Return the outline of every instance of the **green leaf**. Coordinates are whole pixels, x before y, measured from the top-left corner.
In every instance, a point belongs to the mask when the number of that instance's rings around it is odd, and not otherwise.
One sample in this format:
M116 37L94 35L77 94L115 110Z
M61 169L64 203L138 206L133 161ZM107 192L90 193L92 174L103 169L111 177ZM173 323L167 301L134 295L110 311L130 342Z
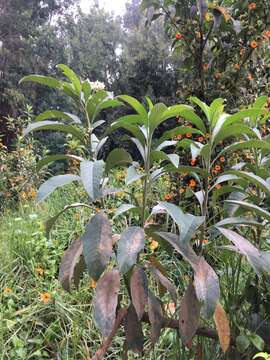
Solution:
M142 120L143 123L146 124L148 117L147 111L146 110L142 104L135 98L127 95L122 95L117 97L117 99L119 99L125 103L129 104L140 116Z
M73 85L75 90L79 97L82 89L82 86L80 80L73 70L66 65L64 64L60 64L56 66L58 67L57 68L61 70L66 77L70 80Z
M135 138L131 138L132 142L136 145L137 148L140 153L143 160L146 161L146 147L144 147L140 141L138 140L140 139Z
M190 101L200 107L200 108L204 113L209 123L211 123L210 110L209 106L205 103L200 100L199 98L195 97L190 97Z
M226 147L220 152L218 156L219 156L224 153L231 152L235 152L239 150L246 149L253 149L268 150L266 151L270 152L270 143L267 142L262 140L247 140L249 141L238 142L233 144Z
M261 207L255 205L247 202L235 200L225 200L226 203L233 204L237 205L249 211L253 211L254 212L258 215L264 218L269 222L270 222L270 213Z
M248 337L251 342L257 349L261 351L264 350L265 344L264 340L258 335L254 333L250 334L249 333Z
M161 144L157 146L155 150L158 151L162 150L167 147L170 147L176 145L177 141L162 141L164 142L160 143Z
M248 348L250 346L250 342L247 336L243 335L241 335L236 338L236 345L237 349L240 353L244 353Z
M230 173L246 180L250 183L254 185L255 184L260 188L267 194L270 195L270 184L260 177L252 173L250 173L243 171L231 170L226 173Z
M167 107L162 103L158 103L157 105L156 103L150 112L149 117L149 126L148 124L151 135L157 127L162 123L163 119L162 120L162 115L167 109Z
M121 166L126 165L132 163L132 159L130 154L124 149L120 148L117 148L111 151L106 159L106 173L107 173L113 168L117 166Z
M82 207L86 207L90 209L92 208L88 205L83 203L73 203L73 204L65 206L61 211L54 216L49 218L45 223L46 237L49 238L49 235L52 228L59 217L67 210L72 209L70 208Z
M41 121L49 119L61 119L66 120L73 123L81 124L81 121L77 115L71 114L69 113L56 110L47 110L40 114L35 118L35 121Z
M144 249L145 238L144 231L142 228L135 226L131 226L125 230L122 234L120 239L118 243L117 257L117 261L119 266L120 272L124 274L129 271L130 268L136 263L139 252Z
M242 136L249 135L249 136L257 138L257 135L255 131L253 130L248 126L244 124L234 124L228 127L227 127L218 133L215 137L213 135L214 146L219 144L219 142L231 137L237 137L240 135Z
M100 160L96 161L82 161L80 165L80 177L84 187L89 196L92 202L102 197L101 184L102 178L103 180L104 170L105 164L103 160Z
M183 212L180 208L173 204L165 202L159 202L158 205L153 208L152 215L165 210L173 219L179 227L180 235L180 241L184 243L188 243L196 231L198 227L202 225L206 217L200 216L196 216L189 214Z
M39 75L29 75L22 78L19 83L20 84L23 82L33 82L48 86L49 87L56 89L60 89L62 85L61 81L59 81L56 79L52 77Z
M25 128L23 132L23 136L25 136L31 132L34 131L41 131L48 130L52 131L53 130L66 133L71 134L83 143L84 143L84 134L82 131L71 125L67 125L59 122L51 121L39 121L41 122L37 122L30 124Z
M215 227L223 227L229 225L229 226L236 225L246 225L253 226L264 227L264 224L260 223L249 218L233 217L229 217L231 218L226 218L222 220L215 224Z
M197 129L188 127L186 126L180 126L175 128L164 132L162 136L159 138L158 143L159 144L168 139L171 139L177 136L178 135L184 135L188 133L197 134L203 135L203 132Z
M129 204L122 204L116 211L114 217L114 218L123 214L127 212L132 210L137 211L141 208L136 207L135 205Z
M74 181L79 181L81 180L79 176L74 175L70 174L66 174L64 175L60 175L54 176L49 179L43 183L40 187L38 191L37 198L37 202L41 202L45 200L52 192L58 188L68 184Z
M65 252L63 257L62 257L60 266L59 271L59 280L62 286L65 290L69 292L71 290L71 286L72 278L73 278L77 263L78 263L82 254L83 248L82 240L80 239L76 239L78 240L73 241L69 247Z
M87 267L89 275L96 281L97 281L105 269L108 264L113 253L112 229L107 215L102 212L98 212L95 216L94 215L87 225L84 233L82 237L83 247L83 253Z
M149 111L151 111L153 107L154 106L152 101L151 100L148 96L145 96L146 101L149 109Z
M150 155L151 161L152 164L155 161L163 160L171 162L174 167L178 168L180 159L178 154L166 154L165 152L161 151L152 151Z
M98 328L101 332L104 337L108 337L113 329L116 317L116 312L118 301L118 295L120 288L120 275L118 271L114 269L109 271L103 275L97 283L95 295L93 301L93 313L95 322Z
M45 166L51 163L52 162L59 160L67 160L71 159L79 161L83 161L84 159L78 156L72 155L56 154L58 155L50 155L45 157L38 162L36 166L36 170L39 171Z
M132 166L129 167L127 171L126 184L129 185L145 176L144 174L139 174L136 169L136 167L132 165Z
M253 359L262 358L266 360L270 360L270 354L261 352L257 354L253 357Z
M211 127L214 128L223 112L224 108L224 99L220 98L216 99L210 104L209 111Z

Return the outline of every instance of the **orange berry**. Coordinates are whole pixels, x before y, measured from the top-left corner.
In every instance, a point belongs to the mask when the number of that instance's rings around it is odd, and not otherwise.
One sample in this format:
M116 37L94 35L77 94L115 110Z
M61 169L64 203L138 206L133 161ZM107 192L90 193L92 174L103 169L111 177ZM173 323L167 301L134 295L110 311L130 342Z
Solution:
M253 39L250 43L250 47L254 49L256 49L258 47L258 43L254 40Z
M203 142L204 141L204 137L202 136L201 135L198 139L199 142Z
M222 186L219 184L218 184L214 187L218 190L221 189Z
M196 165L196 159L192 159L190 163L193 167L194 166Z
M222 75L221 72L216 72L214 75L214 76L216 79L220 79Z
M168 201L172 200L173 197L172 194L169 193L165 195L164 198L167 202Z
M221 166L220 165L216 165L214 169L215 169L216 172L220 172L221 170Z
M250 73L249 73L247 78L248 78L249 81L252 81L253 79L253 75Z
M225 157L223 156L221 156L219 160L220 160L220 162L224 163L225 161Z
M256 9L257 5L257 4L253 2L249 4L248 7L249 10L253 10Z
M270 30L267 30L265 33L265 34L269 39L270 37Z
M177 34L176 32L175 38L178 40L182 39L183 35L182 34L178 32Z
M182 134L178 134L177 136L177 140L181 140L182 138Z
M192 137L192 133L187 133L186 136L187 138L191 138Z
M194 188L196 185L196 181L193 179L192 178L189 182L189 186L190 188Z
M241 66L240 68L240 63L239 65L238 63L234 65L235 70L240 70Z

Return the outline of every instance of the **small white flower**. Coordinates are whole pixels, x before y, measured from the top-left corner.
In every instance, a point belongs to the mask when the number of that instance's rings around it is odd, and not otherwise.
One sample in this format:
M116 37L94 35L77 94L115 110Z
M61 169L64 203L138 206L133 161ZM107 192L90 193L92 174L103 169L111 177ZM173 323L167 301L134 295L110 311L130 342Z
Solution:
M90 82L91 89L95 91L100 91L105 89L105 84L101 82L97 81L93 82Z

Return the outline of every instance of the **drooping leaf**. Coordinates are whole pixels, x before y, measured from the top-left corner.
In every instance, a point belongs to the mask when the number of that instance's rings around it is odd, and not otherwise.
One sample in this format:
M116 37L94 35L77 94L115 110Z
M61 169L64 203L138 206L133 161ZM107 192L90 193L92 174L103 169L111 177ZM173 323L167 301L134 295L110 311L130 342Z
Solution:
M136 311L138 319L141 320L142 317L144 313L148 300L148 283L147 278L143 269L141 266L136 265L133 269L132 274L130 281L130 286L131 296L132 302Z
M86 161L86 160L81 162L80 167L80 177L84 187L89 196L92 202L93 201L94 201L100 198L101 198L102 194L101 189L101 183L103 176L105 164L103 160L93 161Z
M45 157L38 162L36 166L36 170L39 171L45 166L51 163L52 162L59 160L72 160L83 161L84 159L78 156L66 154L59 154L55 155L49 155Z
M154 214L165 210L173 219L179 227L180 233L180 241L184 243L188 243L192 237L199 226L201 226L205 219L204 217L200 216L196 216L189 214L185 214L180 208L173 204L165 202L160 202L157 206L153 208L152 214Z
M126 95L122 95L117 97L119 100L124 102L128 104L140 115L143 122L145 123L148 117L147 111L146 110L142 104L136 99L133 97Z
M46 237L49 238L49 235L52 228L56 222L59 217L66 211L72 208L80 207L84 207L91 208L88 204L80 203L73 203L73 204L65 206L62 210L52 217L51 217L46 221L45 226L46 233Z
M76 138L82 142L84 145L84 133L76 127L72 125L69 125L54 121L44 120L46 121L35 122L28 125L23 131L23 136L27 136L30 132L35 131L43 131L45 130L52 131L52 130L66 133L67 134L71 134Z
M105 269L112 255L112 249L113 245L112 240L112 231L110 223L108 217L102 211L94 215L87 225L84 233L82 237L83 245L83 253L87 267L89 273L92 278L97 281Z
M118 294L120 287L120 275L118 270L113 270L109 271L102 276L97 283L96 292L93 301L93 307L94 319L98 328L101 332L104 337L106 337L109 335L113 328L116 316L116 310L118 302Z
M125 165L130 164L132 163L132 159L130 154L124 149L118 148L116 148L110 152L106 160L106 171L107 173L113 168L116 166L121 166Z
M230 328L229 321L227 317L226 313L220 303L217 303L217 304L214 315L214 319L216 326L218 334L221 347L224 353L226 353L230 346Z
M231 241L242 254L246 256L247 259L253 268L255 272L259 275L264 271L270 274L270 256L269 252L265 251L261 251L257 249L254 245L242 236L235 232L229 229L218 227L218 229L225 237Z
M176 289L170 280L165 276L156 268L151 268L151 270L155 276L157 280L161 283L163 287L167 289L171 296L175 304L177 304L177 294Z
M200 304L196 296L195 290L193 285L191 282L186 290L180 306L179 325L179 330L181 338L185 345L189 346L198 329L199 325L200 313Z
M58 188L68 184L74 181L79 181L81 180L79 176L74 175L70 174L66 174L64 175L60 175L54 176L50 178L41 185L38 191L37 196L37 202L40 202L45 200L52 192Z
M61 81L59 81L56 79L52 77L39 75L29 75L22 78L19 83L20 84L23 82L34 82L56 89L60 89L61 87Z
M38 115L35 119L37 122L49 119L61 119L65 120L69 122L80 124L81 122L81 121L77 115L71 114L69 113L56 110L47 110Z
M127 317L126 317L124 326L125 332L126 342L125 340L126 348L127 350L131 350L135 353L142 353L143 351L144 341L144 337L141 323L138 318L137 314L133 305L131 304L128 309Z
M161 332L161 330L164 324L163 321L163 313L162 302L154 295L149 291L148 299L149 319L151 327L151 340L153 346L158 340Z
M142 228L135 226L131 226L126 229L122 234L120 239L118 243L117 260L119 266L120 272L124 274L129 271L130 268L136 263L138 254L144 248L145 238L144 231Z
M59 271L59 280L61 284L66 291L70 291L71 287L71 282L74 275L75 268L81 257L83 248L82 240L80 239L76 239L78 240L73 241L69 247L65 252L62 258Z
M136 181L140 179L145 175L143 174L138 173L135 166L133 165L129 167L127 171L126 184L129 185Z
M116 211L114 215L114 218L123 214L132 210L134 211L138 211L141 209L135 206L136 205L128 204L122 204Z
M230 199L225 201L226 203L231 204L237 205L249 211L254 212L258 215L264 218L269 222L270 222L270 213L266 210L261 207L258 206L251 203L246 202L237 200Z
M213 314L220 296L219 280L216 274L212 268L205 260L203 257L200 257L197 265L195 266L194 283L197 297L199 301L203 302L203 306L202 310L206 318L210 318Z
M262 178L250 172L233 170L229 170L228 172L230 173L246 180L250 183L253 184L255 184L261 189L269 196L270 194L270 184Z

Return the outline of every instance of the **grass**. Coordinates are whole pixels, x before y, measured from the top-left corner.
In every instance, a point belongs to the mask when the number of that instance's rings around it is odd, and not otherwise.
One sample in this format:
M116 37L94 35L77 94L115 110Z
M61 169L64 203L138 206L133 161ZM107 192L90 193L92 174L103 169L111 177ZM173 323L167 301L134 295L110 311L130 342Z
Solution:
M43 204L38 206L32 203L21 203L16 210L7 210L3 215L0 221L0 259L1 263L0 280L0 299L1 303L0 316L0 360L31 359L59 359L63 360L80 359L90 359L101 344L102 340L92 318L92 307L91 302L94 290L90 288L90 278L85 275L78 289L69 294L62 289L57 279L59 265L61 257L68 244L82 233L84 226L90 215L89 210L72 209L62 214L52 232L49 240L44 236L44 221L58 212L66 205L78 201L84 201L80 188L71 186L56 192ZM177 359L190 360L194 358L195 354L184 347L175 331L168 329L164 330L157 345L152 349L150 341L149 326L144 325L145 340L145 353L141 356L130 353L129 359L161 360L168 359ZM188 283L190 269L173 254L169 255L162 251L160 255L161 262L165 264L171 277L178 289L178 293L182 294ZM211 341L203 340L203 346L205 359L222 359L219 346ZM123 345L122 329L115 339L105 359L120 359ZM115 221L114 231L118 232L125 227L125 219ZM109 201L111 207L116 208L123 202L122 197ZM50 300L45 304L41 299L41 294L49 294ZM167 303L172 301L166 293L162 300ZM162 182L159 191L164 193L165 189ZM198 339L198 349L202 340ZM128 303L124 293L124 300Z

